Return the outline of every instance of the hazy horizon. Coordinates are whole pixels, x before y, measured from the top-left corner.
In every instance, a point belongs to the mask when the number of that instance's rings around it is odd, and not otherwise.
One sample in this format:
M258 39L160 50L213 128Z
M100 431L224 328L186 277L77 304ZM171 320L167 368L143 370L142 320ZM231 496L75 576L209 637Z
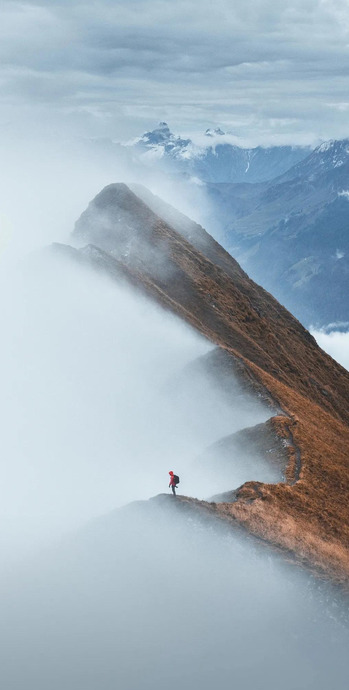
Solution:
M0 102L1 135L8 137L42 135L54 138L63 136L128 138L139 135L164 119L170 123L174 131L183 134L202 132L208 127L221 127L244 141L261 144L282 143L312 144L321 140L348 137L348 56L349 14L346 0L293 0L284 7L269 0L253 0L247 5L240 0L232 5L228 0L204 1L199 9L194 1L173 3L169 0L102 1L97 5L91 0L78 0L72 4L62 0L54 0L48 4L42 0L3 0L0 12L2 98Z

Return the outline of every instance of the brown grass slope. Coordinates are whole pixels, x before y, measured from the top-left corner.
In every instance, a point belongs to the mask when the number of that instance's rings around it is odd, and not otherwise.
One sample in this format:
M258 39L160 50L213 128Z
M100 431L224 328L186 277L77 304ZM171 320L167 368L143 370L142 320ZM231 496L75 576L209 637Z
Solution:
M236 520L254 534L291 552L298 558L322 570L333 578L345 581L349 575L349 509L347 501L349 486L349 373L322 351L311 336L292 315L267 292L250 280L233 258L203 230L199 249L158 216L124 185L110 185L101 192L78 221L75 233L81 242L95 244L79 256L117 277L122 276L150 294L158 301L178 314L244 365L257 386L262 384L287 416L277 416L273 422L280 435L293 441L289 446L288 484L267 485L250 482L240 489L236 503L218 504L216 510L229 520ZM297 452L301 463L296 474Z

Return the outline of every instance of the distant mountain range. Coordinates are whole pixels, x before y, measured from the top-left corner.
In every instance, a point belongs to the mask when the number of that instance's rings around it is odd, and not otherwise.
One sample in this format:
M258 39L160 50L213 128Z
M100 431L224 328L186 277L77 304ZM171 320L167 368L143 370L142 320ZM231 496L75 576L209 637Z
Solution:
M257 182L269 180L281 174L308 155L310 149L306 147L279 146L264 148L259 146L254 148L242 148L232 143L233 137L218 128L213 130L207 129L200 145L196 144L190 139L184 139L172 133L167 123L161 122L157 128L146 133L129 144L131 148L138 152L143 159L156 163L171 171L194 177L204 182L223 183L229 182L236 183L245 181L252 182Z
M307 326L325 327L329 324L349 323L349 140L325 142L315 148L286 146L242 148L232 143L233 137L220 129L207 130L200 146L189 139L174 135L165 121L156 128L130 143L129 147L141 160L182 178L199 182L207 193L210 209L205 224L211 232L241 264L250 276L270 291Z
M291 311L307 325L323 326L331 322L349 322L349 140L329 142L318 147L302 161L277 178L267 183L243 185L211 185L207 187L213 208L212 222L217 223L224 244L254 279L276 295Z
M120 162L128 162L137 172L136 177L151 177L147 173L159 171L169 179L175 177L185 188L188 184L189 196L193 202L193 215L198 207L200 220L214 237L235 257L251 277L273 294L308 327L327 328L330 323L335 329L349 321L349 140L324 142L316 148L283 146L244 148L235 144L236 137L219 129L207 129L200 139L200 144L173 134L166 122L162 122L153 130L126 144L99 141L98 148Z

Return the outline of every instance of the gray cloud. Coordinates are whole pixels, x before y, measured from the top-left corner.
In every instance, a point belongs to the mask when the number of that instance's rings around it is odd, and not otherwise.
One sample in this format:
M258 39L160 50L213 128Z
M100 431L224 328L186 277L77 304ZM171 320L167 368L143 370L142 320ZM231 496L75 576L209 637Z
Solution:
M323 0L294 1L280 8L268 0L231 3L219 0L214 5L206 0L198 6L194 1L180 2L141 0L114 3L104 0L97 5L89 0L71 5L63 0L56 0L48 5L42 2L4 3L1 10L0 51L3 66L0 72L3 97L3 117L15 122L22 119L20 109L25 104L36 118L39 112L45 121L85 134L132 135L166 117L180 130L187 131L214 123L229 127L242 136L252 130L261 141L278 137L303 141L347 135L346 117L349 57L347 48L349 24L348 3Z

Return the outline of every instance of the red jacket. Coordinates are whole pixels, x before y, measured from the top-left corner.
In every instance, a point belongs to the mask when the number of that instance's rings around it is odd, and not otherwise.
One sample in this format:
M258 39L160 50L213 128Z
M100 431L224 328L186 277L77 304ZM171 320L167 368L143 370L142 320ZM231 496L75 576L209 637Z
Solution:
M174 479L174 475L173 474L171 475L170 473L170 481L169 486L176 486L176 483Z

